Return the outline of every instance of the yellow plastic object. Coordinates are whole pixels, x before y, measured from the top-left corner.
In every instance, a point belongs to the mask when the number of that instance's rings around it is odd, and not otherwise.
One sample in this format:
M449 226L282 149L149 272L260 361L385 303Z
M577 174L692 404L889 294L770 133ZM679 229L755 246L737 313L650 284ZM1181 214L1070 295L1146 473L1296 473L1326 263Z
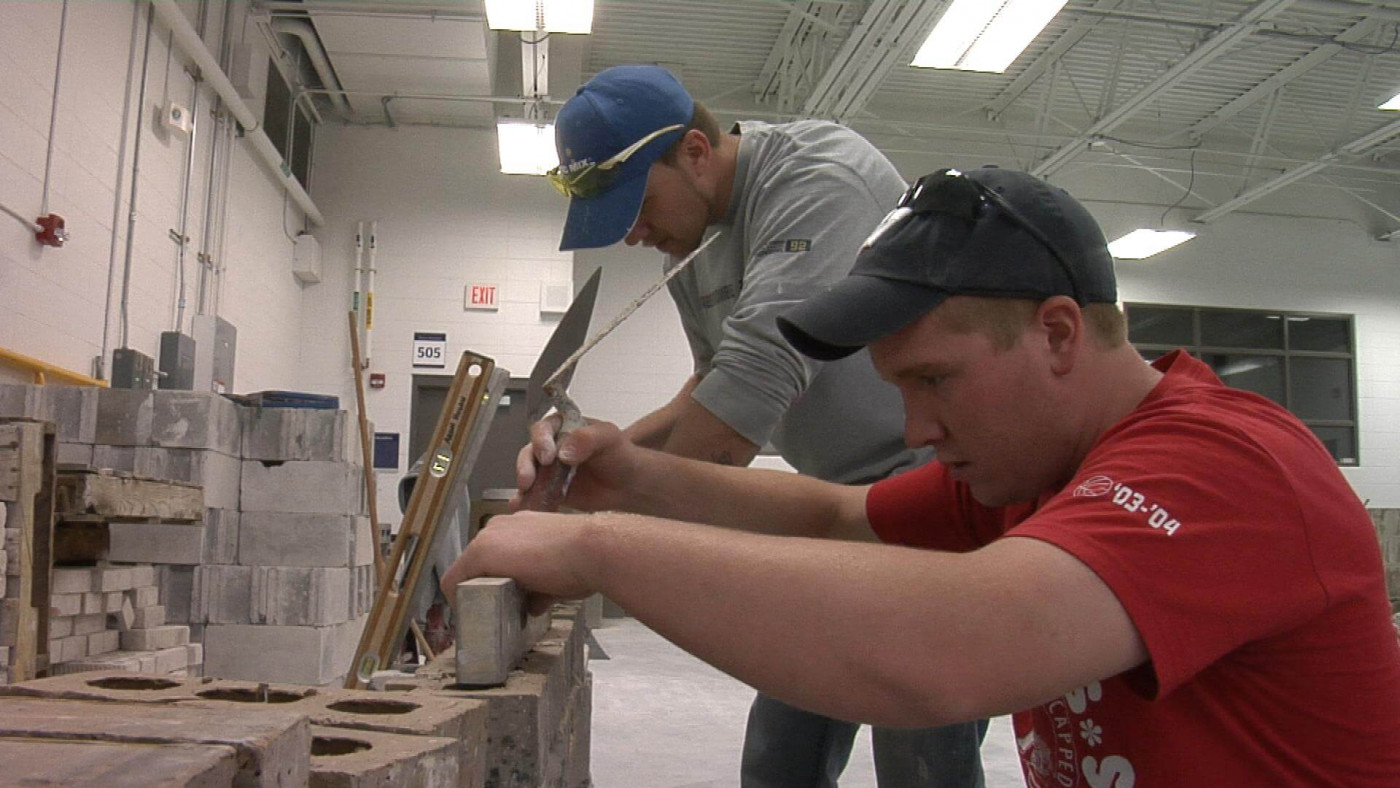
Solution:
M101 387L109 387L109 382L77 373L55 365L0 347L0 363L9 366L34 373L35 384L46 384L46 376L52 377L56 382Z

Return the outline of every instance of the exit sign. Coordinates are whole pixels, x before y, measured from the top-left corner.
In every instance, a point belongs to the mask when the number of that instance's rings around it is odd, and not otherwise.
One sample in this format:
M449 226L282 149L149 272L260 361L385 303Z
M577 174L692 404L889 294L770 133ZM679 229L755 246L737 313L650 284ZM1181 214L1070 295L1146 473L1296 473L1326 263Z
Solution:
M465 290L465 301L464 305L466 309L485 309L494 310L499 308L499 288L497 284L491 283L481 283L477 284L467 284Z

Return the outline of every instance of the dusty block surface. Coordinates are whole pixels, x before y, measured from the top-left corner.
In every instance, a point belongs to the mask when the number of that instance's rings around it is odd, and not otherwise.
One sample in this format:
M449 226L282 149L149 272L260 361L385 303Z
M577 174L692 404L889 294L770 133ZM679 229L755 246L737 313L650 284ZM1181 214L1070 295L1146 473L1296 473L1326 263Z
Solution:
M152 391L146 390L106 388L98 391L97 417L94 439L94 443L115 446L145 446L150 444L152 421L154 413Z
M266 566L252 567L253 575L251 602L251 617L253 622L277 625L308 625L317 626L341 623L349 620L350 569L344 568Z
M0 763L5 764L4 781L12 785L58 785L88 788L143 788L156 785L185 786L189 788L218 788L232 785L238 774L238 751L227 745L157 744L37 739L0 739Z
M151 444L163 447L213 450L237 457L242 449L242 435L239 423L239 407L230 400L214 392L191 392L168 390L154 392L152 405Z
M205 530L202 524L175 524L120 522L113 522L108 525L110 539L108 557L114 561L193 566L201 564L205 551Z
M208 508L205 515L203 564L238 564L240 513L235 510L228 509Z
M243 429L243 458L253 460L292 461L326 461L345 462L352 459L345 454L348 415L343 411L296 408L272 408L258 407L241 409Z
M239 531L239 562L245 565L262 566L346 567L352 565L356 519L348 515L332 515L274 512L246 512L241 515Z
M455 788L458 784L457 742L448 738L409 736L387 733L312 726L311 786L315 788L369 788L373 786L422 786L426 788Z
M503 578L477 578L458 585L456 589L455 612L457 626L456 675L458 684L485 686L500 686L525 653L549 628L549 614L531 617L527 614L525 593L516 581Z
M189 627L181 625L168 625L147 629L134 629L118 633L122 649L130 651L158 651L184 645L189 642Z
M93 700L120 701L126 703L167 703L177 699L193 697L200 687L200 682L178 680L150 675L133 675L128 671L107 669L76 674L54 676L32 680L6 687L0 687L0 695L71 700Z
M0 737L21 738L55 738L113 742L168 743L227 745L238 752L237 784L264 786L301 786L309 780L310 729L303 716L261 708L256 714L232 714L227 711L197 708L181 709L165 704L129 704L25 698L0 699Z
M253 567L214 565L205 565L194 568L189 617L192 622L216 624L239 624L251 622ZM171 604L167 601L167 615Z
M345 654L340 641L348 628L363 627L363 620L332 626L208 625L205 630L205 675L211 677L310 685L323 685L343 676L353 655L353 646L350 654Z
M357 469L347 463L300 461L270 464L259 461L245 461L242 466L241 507L246 521L248 512L276 512L348 515L360 513L362 506L362 478Z

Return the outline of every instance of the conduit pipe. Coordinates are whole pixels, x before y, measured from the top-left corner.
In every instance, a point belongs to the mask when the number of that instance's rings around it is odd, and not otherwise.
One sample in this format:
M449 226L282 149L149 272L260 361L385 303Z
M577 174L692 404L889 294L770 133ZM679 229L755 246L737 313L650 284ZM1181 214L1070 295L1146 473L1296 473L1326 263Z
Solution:
M245 130L245 136L263 160L268 170L282 185L284 189L303 211L308 221L317 226L324 225L325 219L303 187L290 174L290 169L265 132L261 129L256 117L240 96L198 34L173 0L150 0L152 8L160 19L172 32L174 40L184 54L192 59L201 70L205 78L223 100L230 111Z
M339 91L341 86L328 59L318 35L310 23L302 20L278 18L272 21L272 27L276 32L292 35L300 39L314 69L325 87L334 91ZM339 92L333 92L327 94L343 119L351 114L351 110Z

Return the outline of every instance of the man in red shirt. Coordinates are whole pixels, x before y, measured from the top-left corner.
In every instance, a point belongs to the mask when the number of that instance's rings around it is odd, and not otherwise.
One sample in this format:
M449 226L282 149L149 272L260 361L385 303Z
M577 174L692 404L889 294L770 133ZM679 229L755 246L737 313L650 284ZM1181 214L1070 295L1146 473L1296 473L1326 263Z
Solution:
M1110 256L1098 225L1069 194L1023 173L987 168L972 172L940 171L919 180L866 243L849 278L780 317L789 342L815 358L835 358L869 346L878 372L902 390L908 444L936 448L937 461L872 486L851 488L793 475L704 465L636 448L601 423L575 433L557 449L546 428L534 431L533 461L579 465L570 504L599 514L566 516L523 513L496 520L458 560L447 581L485 574L513 576L540 595L608 594L663 636L772 696L832 717L886 725L928 726L1013 712L1023 771L1031 786L1234 785L1400 785L1400 649L1391 623L1379 548L1369 516L1321 444L1289 413L1261 397L1224 387L1205 365L1179 351L1147 366L1127 342ZM754 531L738 535L656 516ZM534 479L531 455L519 468L523 488ZM887 545L856 544L872 534Z

